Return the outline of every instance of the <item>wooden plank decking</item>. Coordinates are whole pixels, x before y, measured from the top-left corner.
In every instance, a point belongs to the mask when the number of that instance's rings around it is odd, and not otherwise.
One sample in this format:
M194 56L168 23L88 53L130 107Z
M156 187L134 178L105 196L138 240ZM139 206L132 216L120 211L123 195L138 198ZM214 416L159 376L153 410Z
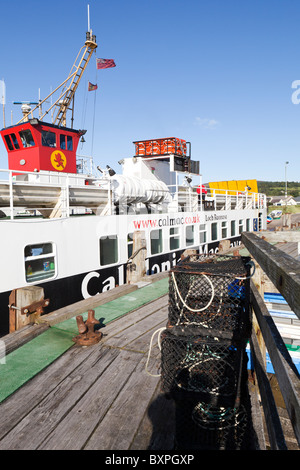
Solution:
M103 330L104 336L100 343L89 347L73 346L62 356L18 390L0 405L0 450L9 449L72 450L81 449L128 450L163 449L173 449L174 417L173 403L160 393L160 379L149 374L145 369L152 334L166 325L168 296L165 295L107 325ZM157 374L160 361L160 352L155 340L147 370L152 374Z

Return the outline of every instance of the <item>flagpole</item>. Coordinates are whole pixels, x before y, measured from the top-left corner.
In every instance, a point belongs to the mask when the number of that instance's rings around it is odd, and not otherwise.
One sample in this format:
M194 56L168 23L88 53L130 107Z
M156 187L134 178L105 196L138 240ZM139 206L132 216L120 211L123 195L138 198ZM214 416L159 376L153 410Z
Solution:
M3 125L4 129L6 127L5 120L5 83L3 78L2 83L2 97L3 113Z

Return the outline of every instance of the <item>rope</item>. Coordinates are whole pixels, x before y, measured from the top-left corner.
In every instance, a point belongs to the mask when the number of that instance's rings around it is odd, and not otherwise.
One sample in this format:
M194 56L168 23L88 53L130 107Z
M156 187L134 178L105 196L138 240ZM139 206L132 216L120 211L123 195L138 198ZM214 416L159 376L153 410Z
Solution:
M147 361L146 360L145 370L147 374L153 377L159 377L162 375L160 374L151 374L148 370L148 365L150 358L151 351L153 339L156 333L158 333L158 344L160 351L161 349L161 335L164 330L166 330L166 327L162 327L154 332L151 338L150 343L148 354Z
M243 405L238 408L228 408L222 407L218 408L211 405L204 406L200 401L194 409L192 414L192 418L195 423L202 428L209 430L222 430L237 426L247 419L246 411Z
M203 344L201 350L197 351L193 351L193 345L189 344L187 346L186 356L181 361L179 365L183 367L181 370L187 370L189 374L188 379L184 385L177 380L181 377L176 377L177 386L188 391L199 391L199 389L204 390L208 388L202 383L203 379L197 377L197 369L200 366L201 373L205 373L209 375L210 371L212 373L211 366L205 370L203 367L205 363L214 360L216 360L223 365L226 364L227 368L231 369L233 373L235 371L234 367L226 358L226 354L218 353L211 351L209 347L205 344ZM221 391L220 390L228 385L229 379L227 375L222 384L216 384L209 392L210 395L220 395ZM193 385L194 379L192 374L195 367L196 369L196 385ZM226 393L222 391L223 396L230 396L231 392ZM197 385L197 380L199 381Z
M144 250L148 249L144 246L141 247L132 254L128 259L126 263L126 264L130 264L129 263L140 251L146 249Z
M240 280L245 280L249 279L253 277L255 273L255 268L256 270L254 262L251 259L250 261L245 264L248 265L249 265L253 267L253 272L250 276L242 277L235 277L235 279Z
M175 277L174 272L172 272L172 277L175 289L182 303L189 311L197 313L205 310L210 306L214 298L214 296L215 294L213 285L209 277L204 274L202 274L208 281L211 287L212 293L211 297L209 301L206 306L200 309L193 309L187 305L185 301L183 299L179 291Z

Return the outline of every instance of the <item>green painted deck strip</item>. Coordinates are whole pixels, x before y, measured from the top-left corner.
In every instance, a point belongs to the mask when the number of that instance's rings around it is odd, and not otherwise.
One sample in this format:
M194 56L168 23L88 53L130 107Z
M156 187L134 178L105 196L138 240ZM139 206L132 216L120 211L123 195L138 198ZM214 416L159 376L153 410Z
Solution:
M74 345L72 338L78 334L76 318L74 317L50 328L43 333L9 354L4 359L0 360L0 404L6 398L63 354ZM168 292L168 277L159 281L154 282L131 293L95 308L95 318L101 320L104 325L127 313L128 313L165 294ZM87 317L87 311L82 315L85 320Z
M114 300L95 308L94 307L95 314L95 318L99 320L101 319L104 325L131 311L132 311L161 296L166 294L168 291L168 278L167 278L157 281ZM69 331L77 335L78 333L76 318L72 316L72 318L56 325L55 328ZM82 316L85 321L87 317L87 311Z
M75 343L71 340L74 335L66 331L55 330L49 327L49 329L21 347L7 355L4 361L4 364L0 364L0 403L29 380L46 367L71 347Z

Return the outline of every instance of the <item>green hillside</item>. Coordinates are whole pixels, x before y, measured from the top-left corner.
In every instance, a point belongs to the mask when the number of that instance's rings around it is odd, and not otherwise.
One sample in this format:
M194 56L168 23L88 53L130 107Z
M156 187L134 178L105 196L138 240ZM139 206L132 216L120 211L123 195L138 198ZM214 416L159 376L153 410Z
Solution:
M285 182L278 182L262 181L258 181L258 191L267 195L268 196L284 196L285 192ZM294 182L290 181L288 182L287 183L287 194L294 197L300 196L300 182Z

